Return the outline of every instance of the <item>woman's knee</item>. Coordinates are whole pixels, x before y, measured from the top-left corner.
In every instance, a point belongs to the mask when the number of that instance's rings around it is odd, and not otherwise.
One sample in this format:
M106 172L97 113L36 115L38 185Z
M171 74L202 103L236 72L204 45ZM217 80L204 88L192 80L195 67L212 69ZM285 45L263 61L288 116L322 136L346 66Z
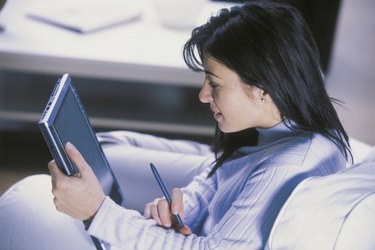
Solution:
M53 200L51 192L51 181L49 175L34 175L21 180L16 183L7 190L0 198L0 217L3 224L6 221L13 220L17 220L17 218L28 217L38 211L42 211L48 209L52 206Z
M51 179L49 175L35 175L26 178L16 183L0 197L0 249L71 249L75 246L83 246L78 249L92 249L93 247L90 237L84 230L83 223L72 218L56 210L53 201L53 196L51 192Z

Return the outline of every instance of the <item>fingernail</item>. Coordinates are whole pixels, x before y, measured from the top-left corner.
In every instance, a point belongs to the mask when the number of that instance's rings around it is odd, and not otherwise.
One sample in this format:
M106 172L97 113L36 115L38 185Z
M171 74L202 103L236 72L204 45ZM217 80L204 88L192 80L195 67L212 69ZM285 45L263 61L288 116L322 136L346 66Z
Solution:
M71 142L67 142L65 146L67 150L70 150L74 148L73 144Z
M177 207L172 207L172 212L175 216L176 215L180 212L179 211Z

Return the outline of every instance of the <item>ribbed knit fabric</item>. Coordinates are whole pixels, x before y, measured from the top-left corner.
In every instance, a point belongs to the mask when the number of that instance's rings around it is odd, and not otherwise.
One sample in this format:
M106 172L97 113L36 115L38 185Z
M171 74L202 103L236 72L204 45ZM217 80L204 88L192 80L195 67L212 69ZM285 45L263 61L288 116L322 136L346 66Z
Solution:
M211 166L207 166L207 170L195 178L188 186L183 188L185 212L185 223L193 229L193 234L189 236L184 236L170 229L165 229L156 225L152 220L145 220L138 212L118 206L108 198L103 203L91 225L88 232L112 245L112 249L190 249L263 249L267 240L274 221L284 203L298 183L310 176L325 176L346 167L346 160L337 147L329 140L318 134L291 130L281 123L274 127L267 129L259 129L259 141L257 147L243 147L236 152L233 157L224 163L211 178L206 178Z

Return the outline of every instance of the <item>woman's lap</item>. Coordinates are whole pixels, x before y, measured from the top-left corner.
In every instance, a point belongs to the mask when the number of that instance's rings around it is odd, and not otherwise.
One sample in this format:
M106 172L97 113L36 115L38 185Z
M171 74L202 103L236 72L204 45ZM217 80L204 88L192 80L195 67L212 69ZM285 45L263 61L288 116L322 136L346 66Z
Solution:
M175 142L161 138L159 143L158 137L125 132L126 137L119 140L111 138L112 134L103 134L111 142L103 144L103 150L119 183L125 197L125 206L142 212L145 204L162 195L153 176L148 163L153 162L158 169L168 188L181 187L189 183L196 174L213 161L213 156L204 145L189 143L185 144L182 140ZM0 199L0 249L95 249L90 237L84 230L83 223L57 211L53 203L53 197L51 191L51 180L49 175L36 175L24 179L12 186ZM188 154L181 152L186 149L188 150Z
M54 249L58 250L69 249L95 249L90 237L84 231L83 223L57 211L54 206L51 191L51 180L49 175L35 175L24 179L12 186L4 195L0 197L0 249Z

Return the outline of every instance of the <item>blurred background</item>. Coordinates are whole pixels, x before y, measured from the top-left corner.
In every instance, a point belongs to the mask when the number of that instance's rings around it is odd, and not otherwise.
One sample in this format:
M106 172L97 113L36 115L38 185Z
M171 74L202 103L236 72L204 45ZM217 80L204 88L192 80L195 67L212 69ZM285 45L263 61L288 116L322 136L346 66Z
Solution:
M0 22L6 28L0 34L0 194L14 182L28 175L38 173L47 173L47 164L51 157L38 130L37 122L55 83L61 72L57 68L61 65L52 65L57 60L64 63L64 71L73 73L73 80L94 126L96 131L127 129L169 137L196 140L209 144L214 124L208 107L200 104L197 97L202 76L191 74L184 67L180 51L182 45L189 35L191 24L180 23L178 27L172 27L156 18L150 9L124 26L120 25L110 29L91 34L80 34L27 18L23 15L16 20L11 10L25 8L22 0L10 0L0 14ZM327 88L330 96L343 101L343 107L336 106L343 124L350 136L369 144L375 145L374 115L375 73L375 20L373 16L375 0L342 0L337 10L337 17L332 35L332 45L326 67ZM113 52L111 46L104 48L96 47L93 41L99 39L110 40L114 48L123 44L131 44L121 52ZM201 20L206 20L209 13L226 3L219 1L212 8L201 14ZM32 28L27 35L21 34L23 22L30 22ZM138 29L143 32L145 24L152 28L147 34L140 34L141 38L134 36ZM35 62L41 62L46 65L51 64L51 70L39 69ZM43 43L51 42L63 42L56 53L56 45L49 47ZM115 40L115 32L127 32L125 37ZM16 47L17 43L26 45L30 50ZM142 50L134 52L136 44L142 44ZM83 44L76 49L73 44L78 41ZM120 59L121 53L126 57L125 64ZM171 38L161 45L156 42ZM91 53L96 54L99 59L91 57ZM49 37L38 40L39 36ZM37 56L30 55L34 50ZM125 65L129 65L128 72ZM24 41L19 39L31 39Z

